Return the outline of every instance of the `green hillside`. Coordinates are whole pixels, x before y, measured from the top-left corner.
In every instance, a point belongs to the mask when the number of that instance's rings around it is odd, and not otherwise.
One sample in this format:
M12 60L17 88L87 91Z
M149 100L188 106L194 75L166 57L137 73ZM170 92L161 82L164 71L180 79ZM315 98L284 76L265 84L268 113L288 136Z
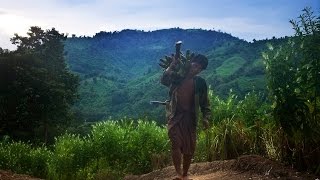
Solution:
M92 37L73 37L67 39L65 47L69 67L81 76L80 94L80 98L78 102L74 107L78 115L88 121L96 121L104 118L129 116L134 117L149 116L156 118L160 121L164 121L164 114L163 107L153 106L149 105L149 100L165 100L167 96L167 89L160 84L159 80L162 71L158 65L159 59L174 52L174 45L176 41L183 40L182 51L184 52L188 49L194 52L207 55L209 62L208 69L201 74L216 94L223 96L227 95L230 89L232 89L241 96L254 88L256 91L265 91L264 70L261 58L261 53L265 46L267 41L258 41L251 43L244 41L225 33L210 30L192 29L183 29L175 28L149 32L130 30L124 30L120 32L101 32Z
M198 29L170 29L147 32L132 30L126 30L119 32L101 32L92 37L75 37L69 38L54 28L45 30L35 26L30 27L26 37L15 34L11 41L18 48L13 51L0 48L0 176L16 173L44 179L121 179L145 177L140 175L172 165L170 146L164 115L164 107L150 105L149 100L165 100L169 90L158 82L163 72L158 64L160 58L173 52L176 40L183 40L183 52L189 49L197 53L204 53L209 58L209 66L200 75L206 79L210 89L208 96L210 104L209 128L199 120L196 131L197 137L196 148L192 162L210 162L218 160L239 159L246 157L255 162L261 156L276 162L274 168L266 167L262 176L273 179L286 178L285 174L304 179L317 179L320 174L320 62L320 15L314 16L311 8L305 8L297 20L289 20L295 32L294 37L247 42L225 33ZM243 167L248 167L247 160L235 163ZM282 168L278 163L288 165ZM279 174L278 168L285 170Z

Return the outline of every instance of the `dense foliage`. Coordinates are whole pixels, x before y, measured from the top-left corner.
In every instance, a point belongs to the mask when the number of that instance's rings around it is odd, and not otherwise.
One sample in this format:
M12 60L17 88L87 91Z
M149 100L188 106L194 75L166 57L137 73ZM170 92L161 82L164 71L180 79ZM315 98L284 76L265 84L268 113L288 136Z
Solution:
M310 8L305 8L303 14L299 17L298 21L290 20L296 32L295 37L291 38L287 43L277 47L270 45L269 51L264 54L267 74L269 92L273 101L273 108L274 119L279 122L286 134L285 138L287 142L285 145L287 158L293 161L293 163L302 168L310 168L317 169L319 173L320 135L319 129L320 127L320 104L320 73L320 17L315 17Z
M70 108L77 96L78 78L68 70L64 56L64 46L63 41L67 38L54 29L44 31L38 27L31 27L27 37L22 37L16 34L11 41L18 46L18 50L11 52L3 52L0 56L0 74L1 72L0 91L0 114L1 122L0 135L8 135L14 139L18 139L47 142L48 138L53 140L54 136L70 122L72 113Z
M156 122L146 119L140 119L135 121L130 119L125 119L116 121L110 120L98 123L92 127L91 134L84 137L68 133L57 138L51 150L42 147L38 148L33 148L28 144L20 142L11 142L7 139L3 140L0 145L0 169L10 169L16 172L29 174L50 179L91 179L102 175L102 179L120 177L125 173L144 173L167 165L169 161L169 149L168 138L164 127L156 125Z

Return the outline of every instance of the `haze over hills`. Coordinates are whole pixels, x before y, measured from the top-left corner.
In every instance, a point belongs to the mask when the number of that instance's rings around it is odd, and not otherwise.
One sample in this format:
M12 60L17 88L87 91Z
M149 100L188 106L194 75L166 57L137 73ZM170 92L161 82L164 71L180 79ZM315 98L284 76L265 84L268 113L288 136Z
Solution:
M156 107L149 104L149 100L165 100L167 97L167 91L166 87L161 85L159 81L162 71L158 63L160 58L175 52L174 45L177 40L183 40L182 53L189 49L193 52L205 54L209 60L209 64L207 70L202 72L200 75L207 79L208 84L214 93L223 97L227 95L231 89L241 96L252 90L264 92L266 88L264 77L264 67L261 58L261 53L265 48L266 41L255 41L251 43L232 36L229 34L212 30L172 28L148 32L133 30L125 30L118 32L102 32L98 33L93 37L76 37L68 38L65 47L68 63L72 71L77 73L81 76L80 98L78 102L74 107L79 116L84 118L87 121L94 121L108 118L109 117L121 117L125 116L134 117L138 117L147 115L162 120L164 116L163 107ZM281 39L274 39L272 41L281 41Z

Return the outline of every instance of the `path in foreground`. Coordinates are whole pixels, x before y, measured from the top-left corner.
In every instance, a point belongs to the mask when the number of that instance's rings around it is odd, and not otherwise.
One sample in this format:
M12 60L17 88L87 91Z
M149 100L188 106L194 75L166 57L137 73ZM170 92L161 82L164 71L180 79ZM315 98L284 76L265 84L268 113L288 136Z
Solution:
M8 171L0 170L0 180L40 180L42 179L35 178L28 175L18 174L14 173L10 171Z
M248 179L253 180L277 179L304 180L320 180L320 177L304 173L299 173L293 169L285 166L277 162L272 161L264 158L260 156L252 155L242 156L236 160L216 161L212 162L196 163L192 164L190 168L190 178L194 180L244 180ZM150 173L138 176L126 176L124 180L172 180L175 176L173 165L162 169L154 171ZM40 179L25 175L16 174L9 171L0 170L0 180L40 180Z
M236 160L216 161L212 162L198 163L192 164L190 168L190 178L194 180L227 180L260 179L281 179L304 180L306 179L315 180L318 178L309 174L303 174L296 171L277 162L272 161L259 156L251 155L246 156L242 156ZM172 180L175 176L175 172L173 166L154 171L150 173L138 176L126 176L124 180Z

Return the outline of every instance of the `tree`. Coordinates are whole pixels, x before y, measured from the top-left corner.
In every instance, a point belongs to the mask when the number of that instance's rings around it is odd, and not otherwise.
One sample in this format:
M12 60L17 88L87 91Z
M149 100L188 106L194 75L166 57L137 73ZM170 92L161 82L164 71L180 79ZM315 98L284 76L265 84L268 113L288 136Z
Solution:
M296 32L295 36L291 38L287 43L276 47L269 45L269 51L263 54L268 82L268 88L273 99L274 117L280 124L286 135L287 140L290 159L294 159L294 163L300 168L307 168L316 169L320 162L317 156L320 152L320 131L319 133L320 123L319 121L320 117L319 107L320 95L320 46L320 17L316 18L310 8L305 8L298 21L290 20Z
M53 29L44 31L38 27L31 27L26 38L17 34L11 39L12 43L17 45L17 50L8 56L2 56L0 60L1 62L1 67L5 68L5 74L8 78L2 82L1 87L4 86L4 92L0 94L2 100L6 102L14 102L9 108L3 102L1 105L4 111L1 115L4 122L1 126L1 134L7 134L17 139L42 139L46 142L70 122L72 118L72 113L70 107L77 98L77 90L79 83L78 77L69 71L65 62L64 53L64 43L66 36ZM19 135L19 132L24 132L24 135ZM12 129L14 126L19 128Z
M305 8L303 14L299 16L299 21L290 20L290 22L293 26L294 30L296 31L297 43L301 45L299 49L302 55L301 59L302 63L301 69L299 71L297 80L301 85L303 87L302 92L307 92L308 99L310 99L310 102L314 108L313 107L312 113L313 119L320 119L317 115L319 115L319 107L318 109L320 98L319 100L320 92L320 32L320 15L318 18L314 16L310 8Z
M35 135L35 129L38 125L40 117L40 107L38 102L40 93L35 89L38 83L37 79L43 75L43 71L38 71L39 63L36 59L30 56L17 56L12 54L6 55L2 54L0 58L0 70L1 74L0 89L0 105L1 113L0 111L1 122L0 135L9 135L15 139L20 139L24 140L33 139Z

